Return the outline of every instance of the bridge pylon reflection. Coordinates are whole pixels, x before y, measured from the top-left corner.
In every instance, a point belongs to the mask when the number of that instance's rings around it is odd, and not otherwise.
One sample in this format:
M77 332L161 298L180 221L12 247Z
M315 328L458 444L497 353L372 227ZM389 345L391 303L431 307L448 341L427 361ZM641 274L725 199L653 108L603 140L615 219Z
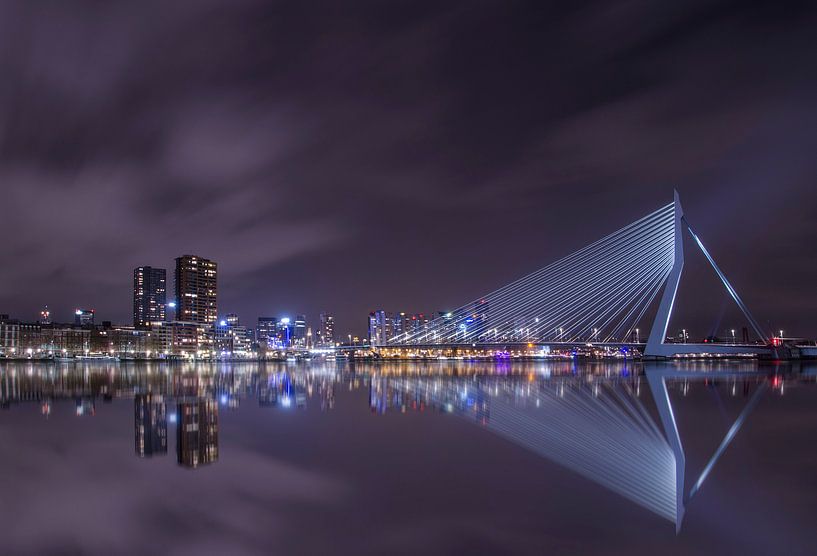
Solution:
M687 505L700 490L718 461L733 440L767 388L767 376L758 372L698 371L680 371L661 363L644 363L643 374L602 376L568 374L547 376L531 381L523 377L491 376L459 377L432 375L421 376L387 375L373 376L369 401L373 410L384 411L391 405L406 407L431 407L462 416L484 428L631 501L674 524L676 532L680 531ZM756 385L736 420L728 427L722 440L701 471L689 480L686 456L667 384L726 380L745 381ZM651 411L644 401L641 385L644 378L657 411Z

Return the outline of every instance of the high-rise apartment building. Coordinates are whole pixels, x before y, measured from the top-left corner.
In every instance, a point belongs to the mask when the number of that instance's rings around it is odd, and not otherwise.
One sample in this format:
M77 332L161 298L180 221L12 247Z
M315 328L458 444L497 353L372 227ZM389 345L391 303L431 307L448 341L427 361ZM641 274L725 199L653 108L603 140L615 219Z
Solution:
M372 346L383 346L392 338L392 320L390 314L383 310L379 310L370 313L369 318L369 341Z
M278 321L277 317L259 317L257 321L256 334L256 339L259 345L265 348L270 347L274 342L277 335L277 329Z
M181 321L192 322L211 325L217 321L217 264L213 261L192 255L184 255L176 259L175 280L175 290L177 313L177 319Z
M306 317L303 315L297 315L294 322L292 337L294 345L298 347L305 347L307 335L307 326Z
M318 337L319 335L318 343L323 346L330 346L334 345L335 338L334 327L334 316L325 312L320 314L320 327L318 331Z
M155 268L148 266L142 266L134 269L133 276L133 325L138 328L144 328L154 322L163 322L166 317L166 270L161 268Z

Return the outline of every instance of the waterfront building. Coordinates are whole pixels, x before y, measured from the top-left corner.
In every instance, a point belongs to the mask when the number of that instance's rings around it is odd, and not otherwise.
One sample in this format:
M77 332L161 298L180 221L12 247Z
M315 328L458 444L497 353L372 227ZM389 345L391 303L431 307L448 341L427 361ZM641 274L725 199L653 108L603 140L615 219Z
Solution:
M36 323L21 323L19 325L19 354L26 356L32 356L41 349L41 329L43 325Z
M92 309L87 309L77 308L75 311L75 325L80 326L93 326L94 322L94 315L95 311Z
M400 312L394 314L392 318L392 337L397 338L402 338L407 329L407 316L405 312Z
M130 358L155 356L162 352L163 347L159 333L152 328L147 330L128 326L114 326L107 320L101 327L96 327L90 331L90 353L96 355L106 355Z
M294 322L292 334L293 345L297 347L306 347L306 336L307 328L306 317L303 315L297 315Z
M222 319L213 326L214 336L214 348L217 354L227 355L232 352L232 345L231 328L226 320Z
M318 345L321 347L329 347L333 346L335 341L334 322L334 316L325 312L320 313L320 327L318 330Z
M251 330L242 325L236 325L231 328L232 336L232 351L234 355L241 357L247 357L252 355L252 337Z
M0 355L8 357L13 357L19 354L20 342L20 323L15 320L10 320L6 314L0 317Z
M405 322L406 332L411 335L418 335L426 329L428 329L429 317L423 313L418 313L410 316Z
M390 314L383 310L378 310L370 313L368 329L369 343L374 346L381 346L386 344L392 337L392 319Z
M256 334L256 340L261 347L265 349L274 346L274 341L277 336L278 321L277 317L259 317L257 321Z
M192 468L217 461L218 457L218 406L214 400L201 398L194 401L181 401L177 403L177 457L179 465Z
M156 268L149 266L141 266L134 269L133 274L133 326L139 328L145 328L153 322L166 320L166 270L162 268Z
M50 325L39 325L30 328L32 344L25 348L32 350L32 355L65 356L87 355L90 350L90 340L91 330L87 327L79 328L66 325L52 324Z
M172 321L152 324L151 332L157 351L166 356L179 356L187 358L198 358L209 357L213 350L213 328L196 322Z
M167 426L166 403L162 395L151 393L146 394L137 394L134 399L135 419L135 452L138 457L149 457L155 455L163 455L167 453Z
M293 337L293 325L289 317L282 317L278 322L277 328L276 347L288 348L292 345Z
M214 325L217 319L217 264L213 261L192 255L184 255L176 259L175 278L175 300L177 307L177 319L180 321Z
M214 326L214 338L215 350L218 355L225 356L249 357L252 353L252 339L247 327L240 325L240 321L237 315L233 314L229 314Z

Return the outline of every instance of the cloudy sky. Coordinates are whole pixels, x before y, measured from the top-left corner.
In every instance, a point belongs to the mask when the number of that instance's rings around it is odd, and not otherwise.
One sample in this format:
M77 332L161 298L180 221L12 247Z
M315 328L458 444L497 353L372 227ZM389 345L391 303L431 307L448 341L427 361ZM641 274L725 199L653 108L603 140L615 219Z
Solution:
M670 201L678 187L689 219L761 322L796 333L816 336L817 158L817 74L814 70L816 9L807 3L687 2L544 3L502 2L199 2L3 2L0 9L0 312L31 320L45 303L64 321L75 306L95 307L101 320L130 321L132 270L138 264L171 268L174 256L194 252L220 264L220 312L237 312L250 323L259 315L336 312L340 331L363 332L366 313L375 308L421 312L455 307L566 254ZM703 329L721 317L702 314L712 306L689 302Z

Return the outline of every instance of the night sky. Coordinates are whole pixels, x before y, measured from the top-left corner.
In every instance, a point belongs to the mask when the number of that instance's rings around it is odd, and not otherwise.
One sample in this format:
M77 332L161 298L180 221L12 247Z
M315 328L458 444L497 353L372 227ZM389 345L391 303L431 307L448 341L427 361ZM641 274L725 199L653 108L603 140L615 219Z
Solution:
M219 262L220 313L237 312L250 326L258 315L335 312L340 333L364 331L366 313L375 308L416 312L451 309L562 256L671 201L673 188L679 189L688 218L761 323L794 334L816 336L817 214L817 137L816 6L810 3L688 2L543 3L503 2L219 2L3 2L0 9L0 312L31 321L46 303L57 320L69 320L75 306L95 308L99 319L131 322L132 267L150 265L172 269L173 258L188 252ZM679 319L704 331L725 321L718 296L682 286ZM712 275L695 269L690 256L688 279Z

